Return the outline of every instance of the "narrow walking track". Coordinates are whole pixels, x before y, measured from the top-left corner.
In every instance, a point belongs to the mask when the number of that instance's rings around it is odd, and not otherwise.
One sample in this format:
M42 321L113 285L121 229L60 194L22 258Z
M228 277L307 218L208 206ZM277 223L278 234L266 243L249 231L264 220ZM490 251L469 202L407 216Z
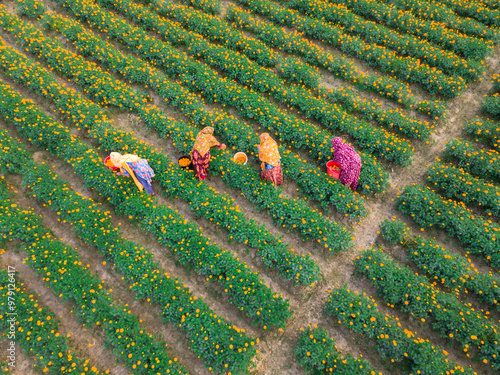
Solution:
M411 166L393 172L391 186L382 196L367 200L366 205L369 211L368 216L361 220L360 224L355 226L354 234L355 238L353 249L347 253L337 255L328 264L328 269L321 269L326 279L315 287L309 299L305 300L289 321L286 329L282 332L273 333L261 342L259 349L262 358L258 363L258 374L266 375L271 374L303 374L302 370L298 366L292 353L300 332L300 328L316 324L320 325L325 319L323 311L323 306L328 296L330 288L344 285L353 286L351 279L354 269L352 259L359 255L364 249L372 245L377 237L377 232L382 221L397 214L394 202L399 191L409 184L416 183L425 184L426 166L434 161L441 153L447 142L463 135L466 124L478 114L484 97L492 87L490 76L500 68L500 47L496 47L494 56L486 59L487 73L480 82L473 84L460 96L448 104L447 116L436 124L437 130L432 136L428 143L416 148L414 160ZM339 350L345 350L355 355L358 350L349 347L342 335L330 330ZM376 366L379 359L377 354L372 363ZM383 366L378 369L384 371Z

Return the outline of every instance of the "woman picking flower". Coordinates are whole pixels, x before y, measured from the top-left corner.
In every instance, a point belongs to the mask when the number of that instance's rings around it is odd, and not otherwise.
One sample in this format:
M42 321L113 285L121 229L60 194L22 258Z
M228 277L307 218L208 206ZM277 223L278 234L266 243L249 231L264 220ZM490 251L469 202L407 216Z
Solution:
M342 138L336 137L332 140L333 154L333 160L341 165L341 172L339 178L341 183L349 187L354 191L356 190L360 174L361 164L361 159L359 155L349 143L343 143Z
M256 145L259 150L259 157L261 161L261 178L271 182L275 185L279 185L283 183L283 175L280 160L281 159L278 148L277 144L268 133L264 133L259 136L261 141L260 145Z
M210 148L216 146L220 149L225 149L225 145L218 142L214 136L213 137L214 128L210 127L205 127L199 132L197 136L191 153L193 165L198 178L200 181L206 178L208 170L211 154L210 156Z
M136 155L128 154L122 155L117 152L110 152L110 160L114 166L120 169L117 175L131 176L138 189L141 191L145 188L147 193L154 196L154 193L151 184L152 179L155 175L154 171L148 164L147 160L141 158Z

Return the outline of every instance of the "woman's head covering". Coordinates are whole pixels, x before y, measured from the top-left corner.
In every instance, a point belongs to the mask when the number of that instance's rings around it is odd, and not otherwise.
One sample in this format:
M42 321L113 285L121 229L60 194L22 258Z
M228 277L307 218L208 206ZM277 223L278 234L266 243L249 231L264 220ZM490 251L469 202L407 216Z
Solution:
M211 147L219 145L219 143L213 135L214 129L213 127L204 127L198 134L194 143L193 150L195 149L199 152L202 157L208 152Z
M280 161L280 156L277 144L268 133L262 133L260 136L261 143L259 149L259 157L262 162L266 162L271 165L275 166L279 165Z
M116 152L111 152L110 155L110 159L111 161L116 167L121 168L123 164L123 163L130 162L136 162L140 160L141 160L138 156L130 154L121 155L120 153Z
M343 145L343 141L341 137L335 137L332 141L332 147L335 149L339 148Z

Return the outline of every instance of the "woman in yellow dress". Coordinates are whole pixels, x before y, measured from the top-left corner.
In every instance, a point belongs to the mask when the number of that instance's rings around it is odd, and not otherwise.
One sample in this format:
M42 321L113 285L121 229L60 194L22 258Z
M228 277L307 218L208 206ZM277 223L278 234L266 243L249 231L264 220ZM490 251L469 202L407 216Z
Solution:
M283 176L280 159L281 159L276 141L267 133L260 134L261 145L256 145L259 150L259 158L261 161L261 179L263 179L271 182L275 185L281 185L283 182Z

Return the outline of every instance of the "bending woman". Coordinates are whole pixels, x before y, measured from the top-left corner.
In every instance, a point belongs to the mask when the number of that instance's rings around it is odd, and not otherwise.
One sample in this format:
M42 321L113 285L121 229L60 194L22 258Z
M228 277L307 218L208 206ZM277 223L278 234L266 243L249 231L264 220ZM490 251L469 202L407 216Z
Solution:
M261 161L261 179L263 179L271 182L275 185L279 185L283 183L283 175L280 160L281 159L278 148L277 144L268 133L264 133L260 135L261 144L257 146L259 150L259 158Z
M114 166L120 169L120 171L117 175L131 176L139 190L142 191L144 188L149 195L154 195L154 193L151 184L152 179L155 175L154 171L148 164L147 159L142 159L136 155L128 154L122 155L117 152L112 152L110 155L110 159Z
M191 153L193 165L198 178L200 181L206 178L209 166L210 159L211 157L210 152L210 148L216 146L220 149L225 149L225 145L218 142L214 136L213 137L214 128L210 127L204 127L198 134L195 140L193 148Z
M350 144L344 143L341 137L337 137L332 140L333 154L333 160L341 165L340 182L349 187L354 191L356 190L360 174L361 164L361 159L359 155Z

